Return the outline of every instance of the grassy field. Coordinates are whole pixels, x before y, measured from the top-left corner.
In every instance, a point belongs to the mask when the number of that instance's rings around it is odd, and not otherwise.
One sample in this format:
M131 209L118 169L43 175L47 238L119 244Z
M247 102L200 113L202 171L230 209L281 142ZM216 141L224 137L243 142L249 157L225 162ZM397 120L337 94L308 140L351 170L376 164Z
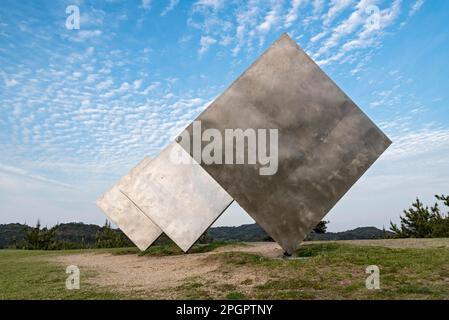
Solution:
M110 299L123 298L119 295L103 290L98 290L92 286L84 286L82 290L67 290L65 287L65 281L68 275L65 273L65 269L47 260L51 256L71 253L75 251L58 252L40 251L10 250L0 250L0 299L101 299ZM95 271L90 271L87 277L95 276Z
M365 242L326 242L305 244L298 252L298 259L281 259L267 244L247 245L240 244L236 245L214 244L195 247L192 254L184 255L175 248L161 246L152 248L140 255L136 249L113 249L48 252L38 251L0 250L0 299L140 299L144 298L229 299L440 299L449 299L449 239L434 241L412 239L408 242L403 240L384 240ZM139 273L133 279L125 279L105 285L101 280L112 260L139 269L141 275L154 264L160 265L164 273L177 272L178 280L170 283L153 279L140 283ZM65 289L65 268L54 260L65 256L67 260L73 257L86 257L90 264L83 268L81 290L69 290ZM370 265L377 265L380 269L380 290L369 290L365 288L366 268ZM195 274L188 271L203 267L206 271ZM137 269L124 270L125 275L135 273ZM149 293L156 291L161 293L155 296ZM158 290L154 288L153 283L158 283ZM192 269L182 269L189 264Z
M60 265L54 262L53 258L81 254L108 254L116 256L146 256L151 257L183 255L182 249L171 244L151 247L142 253L136 248L93 249L79 250L51 251L13 250L0 250L0 300L13 299L124 299L142 299L140 295L136 296L120 293L112 288L103 288L84 282L80 290L66 290L65 281L68 276ZM201 253L208 252L230 244L228 243L212 243L203 245L196 245L191 248L190 253ZM83 273L83 279L94 278L101 270L90 269Z

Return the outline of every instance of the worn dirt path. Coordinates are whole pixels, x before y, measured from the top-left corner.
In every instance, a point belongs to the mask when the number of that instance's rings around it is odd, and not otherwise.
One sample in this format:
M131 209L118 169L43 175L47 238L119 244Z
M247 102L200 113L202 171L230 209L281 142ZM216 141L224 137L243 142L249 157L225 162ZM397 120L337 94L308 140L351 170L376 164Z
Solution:
M153 256L138 256L133 254L121 255L114 255L107 253L86 253L58 256L51 259L64 266L75 265L79 267L81 272L86 271L94 271L95 275L87 279L88 283L106 287L116 291L128 293L133 292L140 292L146 296L150 295L156 298L161 294L165 298L171 294L167 291L182 284L188 279L199 277L217 280L214 273L220 266L220 262L204 261L208 256L222 252L247 252L259 254L268 257L281 257L283 250L275 243L253 243L245 245L227 246L219 248L211 252L204 253L157 257ZM257 278L257 274L252 276L249 270L247 274L234 275L232 281L249 278ZM227 279L221 279L225 284Z

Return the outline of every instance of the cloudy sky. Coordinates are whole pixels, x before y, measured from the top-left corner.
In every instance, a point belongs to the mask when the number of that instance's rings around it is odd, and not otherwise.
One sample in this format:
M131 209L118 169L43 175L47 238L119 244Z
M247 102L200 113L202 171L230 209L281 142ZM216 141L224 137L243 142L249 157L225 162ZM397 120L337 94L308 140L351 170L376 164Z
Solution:
M2 0L0 6L0 223L21 222L33 224L39 217L44 225L73 221L102 224L106 216L94 205L95 200L145 155L154 156L261 54L283 32L287 32L386 133L395 142L345 196L329 214L330 230L337 231L360 226L388 226L390 220L397 221L400 213L418 196L429 203L435 193L449 193L449 26L448 21L449 1L445 0L304 0L282 1L161 0L125 1L30 1ZM253 221L237 206L233 206L215 223L219 225L238 225ZM81 17L79 30L67 30L66 6L77 4Z

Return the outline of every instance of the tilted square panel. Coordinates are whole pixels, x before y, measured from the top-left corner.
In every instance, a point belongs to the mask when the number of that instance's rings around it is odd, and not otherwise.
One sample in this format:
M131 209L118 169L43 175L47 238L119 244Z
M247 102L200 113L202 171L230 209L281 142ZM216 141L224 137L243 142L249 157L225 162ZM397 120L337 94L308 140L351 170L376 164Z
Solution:
M278 129L278 167L275 175L260 175L261 164L206 164L201 161L201 166L220 184L261 227L289 253L293 253L306 236L385 150L392 143L355 104L299 47L288 35L284 34L243 74L196 119L201 122L202 131L209 129L218 129L224 138L226 129ZM186 130L193 138L193 123ZM189 149L182 144L193 157L193 150Z
M125 195L120 191L120 187L126 186L141 169L151 162L150 158L146 157L114 186L96 201L97 206L109 217L111 221L119 227L138 248L142 251L146 249L162 234L162 230L155 224Z
M201 166L194 162L187 164L176 164L170 155L180 155L186 159L193 160L175 141L166 148L133 178L131 182L123 187L121 191L134 201L136 205L170 237L180 248L186 252L224 211L234 201L225 190L219 186Z

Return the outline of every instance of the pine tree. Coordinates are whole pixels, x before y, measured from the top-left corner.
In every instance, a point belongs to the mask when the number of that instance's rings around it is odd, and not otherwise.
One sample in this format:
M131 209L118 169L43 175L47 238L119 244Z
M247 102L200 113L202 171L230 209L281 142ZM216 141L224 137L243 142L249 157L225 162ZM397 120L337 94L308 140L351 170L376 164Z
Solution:
M424 205L417 197L416 202L412 203L412 207L407 210L404 210L404 216L400 216L400 226L391 222L390 223L390 230L396 234L396 237L403 238L421 238L444 237L449 236L449 216L441 213L438 203L436 203L430 207ZM443 201L444 205L449 206L449 196L440 196L436 195L437 200Z
M313 230L313 232L320 234L322 234L326 233L327 229L327 225L329 222L330 221L321 220Z
M26 243L25 248L32 250L50 250L55 248L56 246L55 236L59 225L57 225L49 229L45 228L41 229L40 219L38 220L35 227L26 233L25 239Z
M130 244L122 233L112 229L110 223L107 219L103 228L97 232L96 237L96 248L113 248L129 246Z

